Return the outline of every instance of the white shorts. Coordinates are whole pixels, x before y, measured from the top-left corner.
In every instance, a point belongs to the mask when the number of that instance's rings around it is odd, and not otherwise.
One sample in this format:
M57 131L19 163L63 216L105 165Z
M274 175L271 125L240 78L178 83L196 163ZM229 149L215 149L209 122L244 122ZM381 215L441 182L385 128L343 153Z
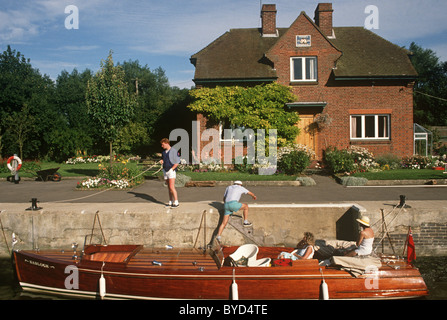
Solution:
M176 171L171 169L172 170L170 170L166 172L163 168L163 175L165 180L171 179L175 179L176 177Z

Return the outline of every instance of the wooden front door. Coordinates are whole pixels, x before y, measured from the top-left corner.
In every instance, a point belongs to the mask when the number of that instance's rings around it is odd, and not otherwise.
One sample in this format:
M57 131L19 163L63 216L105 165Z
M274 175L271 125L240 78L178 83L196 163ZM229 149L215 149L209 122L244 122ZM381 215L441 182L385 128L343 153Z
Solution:
M300 133L296 138L296 143L307 146L313 150L317 153L316 147L318 146L317 140L318 138L318 132L315 125L314 121L315 115L311 114L299 114L300 119L296 125L300 129Z

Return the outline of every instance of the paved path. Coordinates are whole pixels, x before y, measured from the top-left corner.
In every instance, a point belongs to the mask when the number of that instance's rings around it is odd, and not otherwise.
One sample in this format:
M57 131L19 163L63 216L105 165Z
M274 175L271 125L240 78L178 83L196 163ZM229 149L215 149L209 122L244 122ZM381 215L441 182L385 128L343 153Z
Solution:
M399 202L400 195L405 195L408 201L416 201L447 200L447 186L397 186L345 187L335 182L330 176L314 175L312 177L318 185L309 187L299 186L253 186L247 187L258 196L256 203L327 203L342 202L375 201L385 202L390 201L394 204ZM29 203L32 198L37 198L40 203L50 202L79 203L155 203L163 204L167 201L168 195L167 189L160 180L148 180L143 184L130 191L111 190L107 191L80 191L76 189L77 180L66 179L59 182L46 182L25 180L17 184L5 181L0 181L0 203ZM180 202L216 201L220 203L226 186L217 186L215 187L203 187L177 188ZM243 201L250 203L255 202L249 197L244 197Z

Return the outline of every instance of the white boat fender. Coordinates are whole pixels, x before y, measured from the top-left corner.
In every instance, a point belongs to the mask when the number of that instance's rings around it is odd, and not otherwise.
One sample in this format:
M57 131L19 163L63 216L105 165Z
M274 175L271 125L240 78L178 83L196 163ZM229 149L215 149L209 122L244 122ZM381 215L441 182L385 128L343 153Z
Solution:
M239 300L238 291L238 286L236 282L235 281L235 270L233 267L233 281L231 287L232 300Z
M99 295L102 301L102 298L103 300L106 294L106 281L103 275L103 268L105 264L105 262L104 261L101 270L101 276L99 280Z
M320 299L325 300L329 300L329 297L328 286L324 279L322 268L320 268L320 272L322 276L322 281L320 285Z

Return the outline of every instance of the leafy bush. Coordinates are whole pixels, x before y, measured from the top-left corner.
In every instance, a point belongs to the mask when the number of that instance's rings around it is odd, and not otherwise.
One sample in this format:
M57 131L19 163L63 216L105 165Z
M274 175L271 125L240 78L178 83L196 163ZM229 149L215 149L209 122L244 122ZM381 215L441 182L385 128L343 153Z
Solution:
M402 159L396 155L392 154L383 154L385 155L381 155L376 158L376 161L382 169L382 170L386 170L397 169L401 167L401 161Z
M289 153L283 155L278 163L278 167L280 171L290 175L294 175L302 173L310 164L310 159L307 153L303 151L294 150Z
M432 156L431 158L431 162L430 167L445 167L447 164L447 155L445 154L441 155L443 156Z
M348 149L348 153L350 153L354 161L354 171L358 171L362 172L369 171L375 168L379 168L379 164L375 161L375 158L373 154L365 148L356 146L352 146Z
M112 180L125 179L129 181L140 182L145 178L141 175L141 170L137 166L133 165L128 165L121 163L115 163L111 166L110 164L103 164L99 166L101 170L99 176L99 177L106 178Z
M423 169L427 167L431 162L430 158L425 156L417 155L412 155L414 156L404 157L402 160L402 168L409 169Z
M7 167L7 159L0 159L0 173L9 173L10 171Z
M238 156L232 160L234 167L234 169L242 173L253 173L253 164L246 163L248 162L247 156L242 156L244 157Z
M278 161L280 161L283 155L288 154L293 151L302 151L306 153L310 159L315 158L315 153L312 149L307 146L299 144L289 144L289 145L282 147L278 148L277 155Z
M110 164L99 164L100 172L97 177L89 178L82 181L78 184L77 188L94 188L115 187L120 189L131 188L136 186L143 182L144 178L140 169L134 164L115 163L111 166Z
M41 167L39 162L31 161L23 161L22 164L22 168L21 166L20 172L30 172L34 173L37 171L41 170ZM10 173L10 171L7 166L7 159L0 159L0 173Z
M328 148L325 153L325 157L324 159L326 163L328 168L334 173L352 172L355 168L354 164L354 160L351 154L346 150L339 150L335 147L333 148Z

